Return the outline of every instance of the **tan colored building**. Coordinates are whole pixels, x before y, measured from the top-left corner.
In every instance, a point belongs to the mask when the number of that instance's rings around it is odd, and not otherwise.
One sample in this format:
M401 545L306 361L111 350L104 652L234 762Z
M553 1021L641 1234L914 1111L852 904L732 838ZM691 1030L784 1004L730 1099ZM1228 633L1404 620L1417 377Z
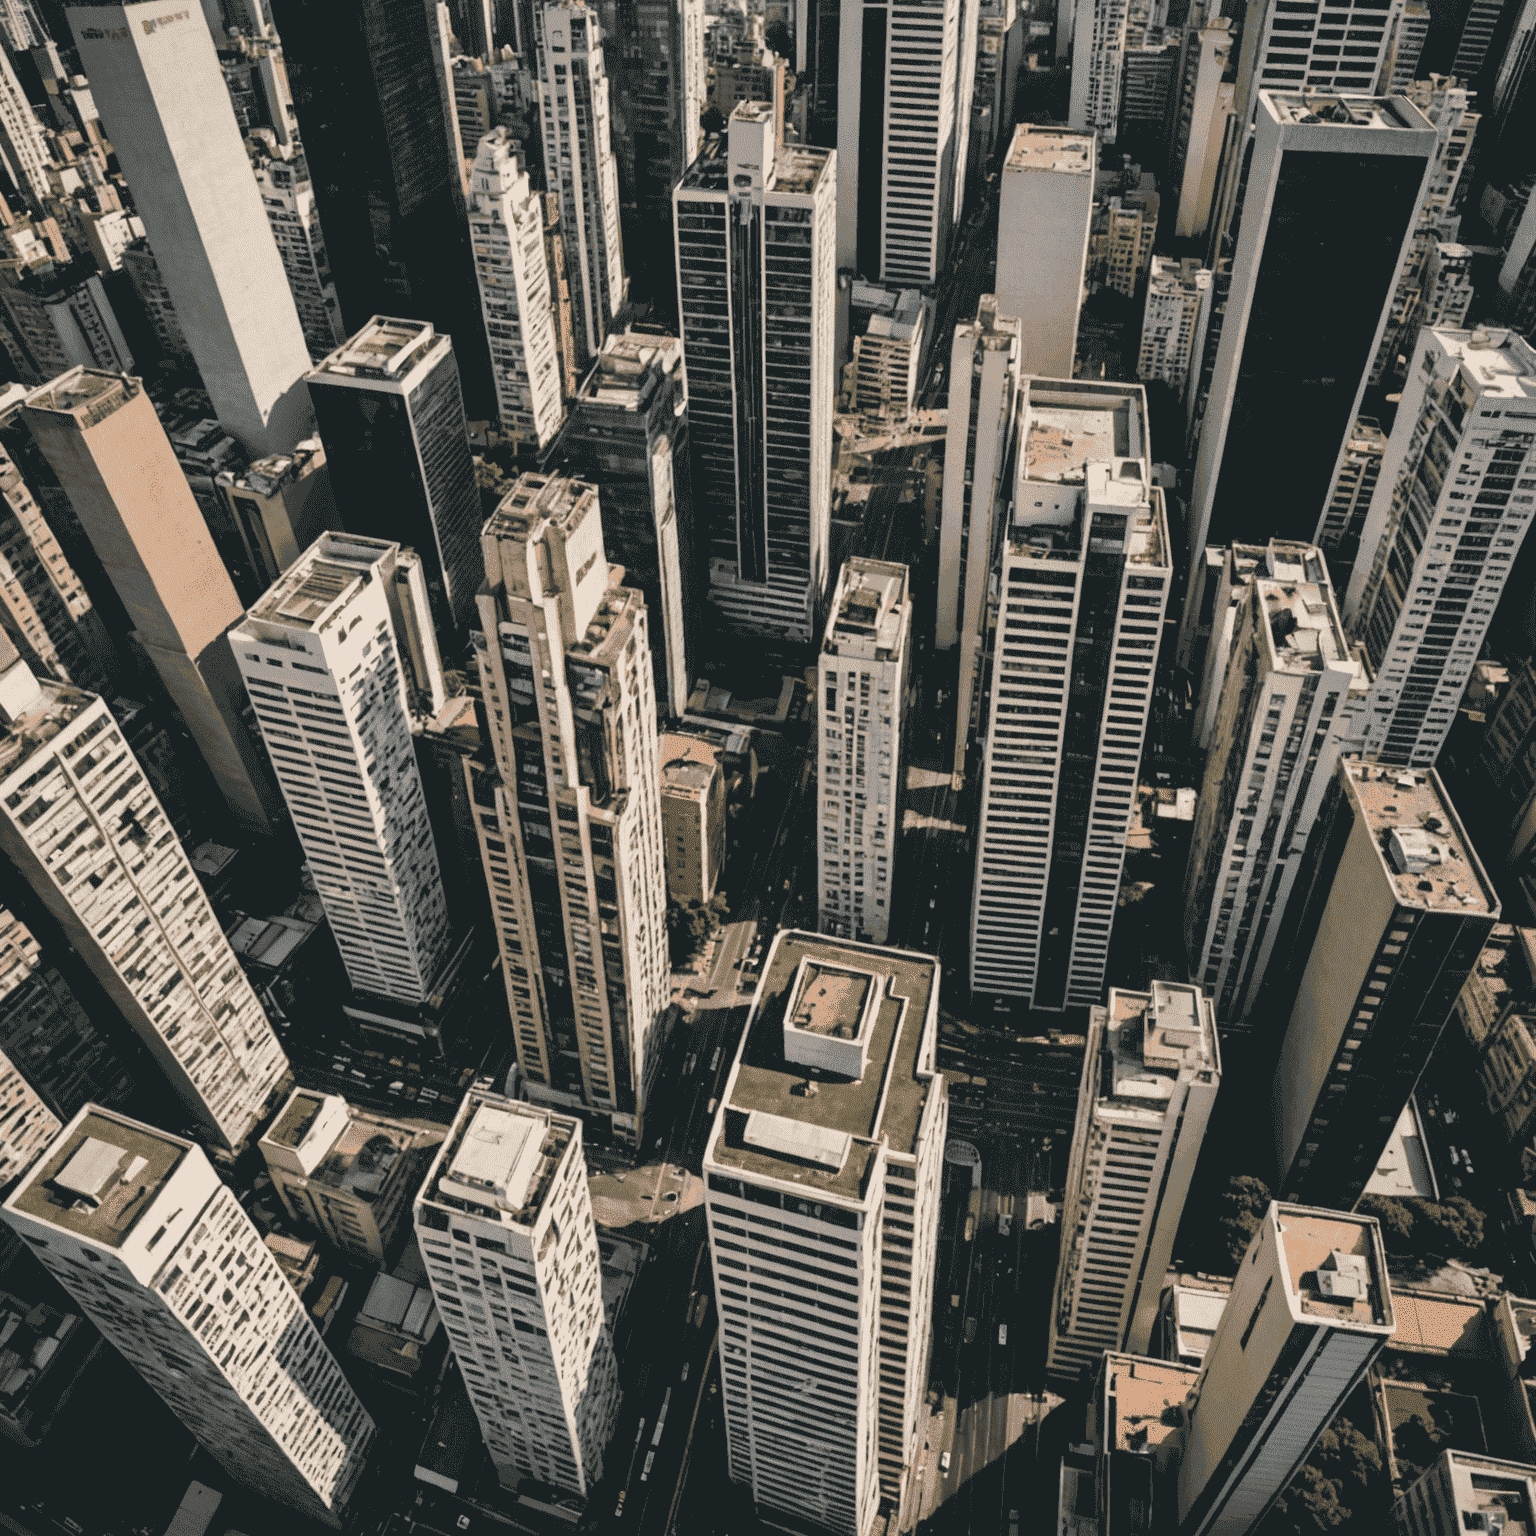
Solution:
M662 828L668 899L683 905L702 905L713 896L726 860L727 845L726 779L716 746L702 738L675 733L662 733L658 744Z

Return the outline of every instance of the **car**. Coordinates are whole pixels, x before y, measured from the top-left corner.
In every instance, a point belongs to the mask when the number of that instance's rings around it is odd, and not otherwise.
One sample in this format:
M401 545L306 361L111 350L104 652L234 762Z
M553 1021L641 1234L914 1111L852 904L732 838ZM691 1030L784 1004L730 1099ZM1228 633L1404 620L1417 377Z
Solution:
M620 1489L615 1509L615 1518L619 1517L622 1513L624 1505L627 1489Z
M1457 1147L1451 1146L1448 1150L1449 1160L1453 1166L1459 1166L1460 1161L1460 1157Z
M1007 1343L1008 1333L1008 1326L1005 1324L999 1324L998 1341L999 1347L1005 1347Z
M355 1068L349 1070L349 1076L354 1079L365 1084L370 1081L369 1075Z
M441 1095L437 1090L428 1087L424 1087L419 1091L418 1098L420 1102L434 1102L440 1099Z
M467 1530L471 1524L469 1515L462 1515L458 1517L457 1524L458 1529L463 1530Z
M350 1065L349 1061L345 1059L338 1059L332 1061L330 1069L333 1073L341 1074L346 1072Z
M709 1101L706 1108L706 1114L714 1115L718 1105L718 1098L712 1097Z
M648 1452L640 1477L641 1482L647 1482L656 1457L656 1451L653 1449Z
M1463 1149L1462 1156L1462 1160L1464 1171L1469 1175L1474 1173L1472 1161L1469 1154Z
M386 1093L392 1096L399 1096L402 1092L404 1088L403 1080L397 1080L390 1083L386 1089Z
M680 1379L685 1382L688 1380L691 1362L685 1361L682 1367Z
M941 1454L940 1461L941 1473L947 1476L950 1469L951 1455L950 1451L946 1451Z

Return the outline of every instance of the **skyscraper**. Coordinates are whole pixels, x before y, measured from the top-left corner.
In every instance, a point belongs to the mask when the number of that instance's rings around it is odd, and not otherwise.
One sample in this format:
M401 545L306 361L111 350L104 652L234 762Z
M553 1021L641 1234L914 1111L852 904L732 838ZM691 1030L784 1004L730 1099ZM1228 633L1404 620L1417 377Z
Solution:
M1355 420L1437 141L1435 129L1405 100L1265 90L1260 96L1242 203L1234 226L1235 256L1210 390L1200 427L1189 510L1191 560L1207 543L1314 538L1338 461ZM1259 471L1282 423L1288 445L1285 475L1265 475ZM1340 248L1351 251L1347 264L1335 259Z
M412 740L412 717L434 714L432 696L420 688L410 657L424 653L440 705L442 685L420 561L391 542L325 533L256 604L228 637L353 989L410 1006L425 1002L448 955L451 937L444 891Z
M30 1167L55 1139L63 1125L4 1051L0 1048L0 1190L4 1190Z
M816 633L827 578L834 389L836 163L833 152L783 143L770 107L751 102L735 109L725 134L711 140L674 191L679 290L698 534L709 542L709 596L726 625L742 632L809 643ZM722 292L733 323L723 328L718 317Z
M1340 458L1316 540L1328 563L1329 572L1335 583L1335 596L1340 605L1350 586L1353 570L1359 555L1360 541L1379 479L1388 440L1375 418L1358 417Z
M52 158L42 125L29 103L8 56L0 59L0 162L13 186L42 205L52 192L47 173ZM4 12L0 9L0 25L4 25Z
M24 409L25 419L114 586L132 625L232 813L253 831L266 832L280 804L242 717L245 699L223 634L241 615L239 600L150 400L136 379L77 368L29 394Z
M1499 914L1499 900L1435 772L1380 767L1348 757L1339 763L1304 856L1307 881L1295 893L1296 921L1290 949L1299 979L1278 996L1283 1003L1293 996L1275 1080L1273 1115L1280 1189L1286 1197L1352 1205L1367 1183Z
M163 14L151 0L128 4L96 3L67 10L84 67L185 335L218 419L253 456L287 450L308 432L311 410L301 382L309 361L303 331L250 169L208 26L200 10Z
M1154 665L1173 568L1162 492L1151 484L1145 400L1139 386L1030 378L1025 393L1015 510L998 573L996 641L986 696L981 798L971 932L971 990L1000 1002L1047 1010L1096 1005L1103 995L1103 979L1152 694Z
M842 1536L863 1536L884 1499L902 1522L910 1495L931 1336L942 1155L948 1116L947 1090L936 1065L939 965L928 956L782 930L771 944L758 993L704 1153L705 1203L721 1328L720 1355L729 1476L748 1489L764 1519L784 1514Z
M37 680L13 653L0 681L6 728L0 746L0 825L0 847L150 1053L187 1109L228 1147L238 1146L282 1085L288 1062L161 805L144 777L104 701L61 684Z
M532 1101L605 1112L617 1137L635 1144L659 1056L658 1026L668 1004L666 904L648 618L640 592L617 585L604 554L597 488L561 477L523 475L502 502L482 533L485 577L476 650L496 772L471 765L482 855L501 950L518 1056Z
M1191 8L1185 27L1170 109L1172 128L1170 151L1170 181L1177 200L1176 238L1198 238L1206 233L1217 188L1222 147L1233 108L1233 83L1225 78L1234 38L1234 18L1208 14L1210 8L1203 2Z
M471 238L501 430L515 442L541 450L551 442L564 418L564 401L545 253L542 196L533 191L508 130L500 126L481 140L473 162L469 208Z
M253 155L253 170L261 199L285 273L311 361L318 362L346 338L334 279L307 166L301 151L287 159L264 155Z
M341 521L348 529L413 547L424 562L434 615L445 643L472 624L482 571L476 539L481 521L479 497L467 435L455 344L424 322L377 315L307 375Z
M563 442L573 471L602 486L605 549L611 561L624 567L626 583L640 588L646 603L657 706L666 716L681 717L701 655L702 598L699 550L695 535L688 421L688 397L681 343L675 337L628 333L607 336L596 365L583 382Z
M197 1145L93 1104L78 1113L0 1210L47 1269L227 1474L310 1519L339 1528L365 1469L375 1427L259 1231Z
M588 1190L580 1120L500 1097L477 1086L466 1096L415 1200L416 1235L430 1284L497 1476L506 1489L527 1482L584 1498L603 1475L605 1452L617 1419L620 1397L617 1368L601 1295L601 1263Z
M1077 0L1072 35L1072 60L1068 122L1073 130L1095 133L1101 142L1112 145L1116 142L1122 102L1122 77L1126 52L1143 44L1152 7L1146 4L1134 4L1129 0Z
M63 265L46 262L30 267L9 266L0 282L0 340L18 378L29 384L39 384L74 366L98 367L115 373L132 371L134 360L100 277L85 264Z
M626 304L628 286L620 225L618 177L611 140L608 82L605 71L601 29L597 13L582 0L541 5L535 13L546 187L559 198L578 361L583 372L597 356L607 331Z
M879 944L889 938L894 864L901 825L906 699L910 681L912 606L906 565L855 557L843 564L817 662L819 825L818 927L831 935Z
M1430 329L1421 335L1367 518L1343 613L1348 632L1362 643L1375 672L1362 750L1378 760L1428 768L1438 757L1532 516L1536 487L1536 349L1510 331Z
M1398 1529L1405 1536L1454 1536L1465 1531L1536 1525L1536 1466L1448 1448L1396 1499L1394 1513Z
M1297 1205L1272 1203L1239 1268L1202 1371L1188 1421L1176 1487L1180 1536L1245 1536L1262 1521L1396 1330L1385 1254L1375 1219Z
M1181 260L1152 256L1141 333L1137 375L1142 382L1160 381L1183 395L1192 368L1200 358L1210 315L1213 275L1193 257Z
M1105 1350L1147 1353L1177 1227L1222 1074L1214 1007L1198 986L1154 981L1149 993L1110 988L1107 1005L1091 1008L1061 1221L1062 1237L1050 1321L1047 1375L1059 1387L1069 1387L1096 1368Z

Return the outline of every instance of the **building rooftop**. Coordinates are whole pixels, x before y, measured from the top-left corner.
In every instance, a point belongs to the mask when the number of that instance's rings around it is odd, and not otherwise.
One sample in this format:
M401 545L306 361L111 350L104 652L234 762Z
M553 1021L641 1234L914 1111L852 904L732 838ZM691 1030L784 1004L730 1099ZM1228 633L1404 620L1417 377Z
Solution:
M294 1092L261 1142L300 1153L310 1170L307 1179L368 1203L378 1198L398 1160L410 1151L416 1133L408 1126L379 1118L344 1103L345 1120L339 1114L321 1121L328 1104L338 1102L337 1097L299 1088ZM318 1123L324 1145L306 1145Z
M1349 647L1328 588L1308 582L1282 581L1260 578L1253 581L1254 601L1260 605L1255 620L1266 639L1267 667L1273 671L1303 674L1328 670L1362 671L1361 663L1350 656Z
M1376 1168L1364 1187L1364 1193L1403 1198L1417 1197L1432 1200L1439 1199L1439 1191L1425 1146L1425 1141L1414 1098L1410 1097L1395 1125L1391 1137L1378 1159Z
M438 1152L418 1199L421 1204L465 1211L479 1219L507 1226L531 1227L537 1222L545 1196L578 1131L576 1120L493 1094L471 1090Z
M1276 1204L1271 1210L1278 1225L1280 1253L1290 1292L1302 1315L1330 1321L1333 1325L1390 1334L1395 1326L1384 1252L1376 1224L1373 1219L1289 1204Z
M1168 1305L1173 1332L1172 1347L1177 1356L1202 1360L1208 1351L1225 1310L1230 1293L1230 1281L1191 1283L1183 1280L1171 1287Z
M1025 444L1021 464L1021 479L1033 482L1086 484L1088 465L1123 459L1149 460L1145 396L1141 386L1032 378L1028 382Z
M1346 758L1340 770L1345 774L1349 793L1364 816L1380 852L1383 871L1395 890L1396 900L1403 906L1432 910L1459 909L1498 915L1498 897L1435 772L1380 766Z
M1458 330L1447 327L1433 327L1430 332L1446 352L1460 360L1462 369L1482 395L1515 399L1536 399L1536 348L1512 330L1481 327L1470 330Z
M904 646L911 613L908 597L908 567L903 564L853 557L843 564L822 647L825 653L884 660L894 659Z
M1102 1454L1119 1450L1151 1455L1165 1442L1181 1434L1184 1423L1183 1404L1199 1379L1199 1368L1116 1352L1106 1352L1104 1357L1105 1417L1099 1428Z
M714 762L702 762L689 757L679 757L661 762L660 775L663 794L669 791L684 793L691 799L699 798L707 792L713 782L718 769Z
M318 437L298 443L291 452L266 456L253 462L242 470L224 470L219 480L236 488L253 491L264 497L270 497L292 482L302 477L316 458L324 459L324 451Z
M605 340L599 357L581 385L578 400L582 406L603 406L631 412L643 411L650 405L659 375L680 375L682 351L680 341L677 337L630 333L610 334Z
M0 696L0 766L0 776L12 774L77 718L98 701L96 696L46 678L34 678L35 694L29 686L20 711L12 716L5 706L9 701ZM10 684L12 671L6 671L0 685Z
M939 977L938 962L918 953L847 942L799 931L783 931L773 941L707 1156L712 1163L752 1178L785 1181L855 1202L865 1197L867 1177L881 1139L898 1155L912 1153L927 1101L936 1084L931 1045L924 1055L925 1022ZM858 1078L806 1062L808 1058L862 1063Z
M1155 981L1149 993L1111 988L1104 1011L1098 1108L1112 1112L1148 1113L1160 1119L1176 1083L1220 1073L1221 1067L1213 1004L1197 986Z
M1076 131L1060 128L1018 124L1005 161L1005 170L1044 170L1092 177L1094 173L1096 136L1092 131Z
M162 1186L192 1148L193 1144L96 1106L87 1106L6 1202L8 1207L92 1243L111 1248L120 1247L141 1217L151 1208Z
M399 380L440 347L451 345L448 336L438 337L429 322L376 315L318 364L309 376L326 375L383 380Z
M389 541L354 535L325 532L251 608L247 619L288 629L323 631L353 598L378 563L399 548Z
M106 418L142 392L140 381L132 377L76 366L29 393L24 401L28 408L53 414L73 415L83 430Z
M1354 129L1399 130L1409 129L1424 130L1431 126L1413 106L1403 109L1403 98L1344 93L1320 89L1294 91L1260 90L1260 104L1267 102L1275 119L1284 124L1329 125Z
M526 541L546 519L566 529L573 528L598 506L598 488L591 483L565 476L527 472L508 490L485 525L482 536Z
M1449 1448L1423 1475L1425 1479L1449 1485L1449 1492L1460 1520L1456 1528L1465 1532L1501 1533L1505 1536L1536 1536L1536 1467Z
M1186 257L1181 260L1170 257L1153 255L1149 275L1149 291L1167 293L1177 291L1197 292L1211 287L1213 275L1198 258Z
M770 200L776 195L807 195L813 192L826 173L833 151L807 145L786 143L779 146L775 154L772 182L766 190ZM722 133L707 137L697 159L687 168L677 186L678 193L729 193L728 136ZM762 104L741 103L735 109L738 114L744 106Z

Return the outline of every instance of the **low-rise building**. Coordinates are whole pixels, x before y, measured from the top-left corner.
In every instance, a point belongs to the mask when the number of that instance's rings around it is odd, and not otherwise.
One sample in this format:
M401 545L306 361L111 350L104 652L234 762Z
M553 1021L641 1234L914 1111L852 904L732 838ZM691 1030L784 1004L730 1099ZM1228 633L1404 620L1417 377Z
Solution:
M866 327L853 341L854 386L851 407L860 413L904 418L914 406L919 371L927 346L934 302L917 289L888 290L857 283L853 304L869 310Z
M1448 1449L1398 1498L1393 1513L1401 1536L1461 1536L1468 1532L1505 1532L1509 1536L1536 1529L1536 1466Z
M0 1290L0 1436L30 1449L39 1444L75 1385L100 1348L101 1337L78 1312L64 1310L35 1298Z

